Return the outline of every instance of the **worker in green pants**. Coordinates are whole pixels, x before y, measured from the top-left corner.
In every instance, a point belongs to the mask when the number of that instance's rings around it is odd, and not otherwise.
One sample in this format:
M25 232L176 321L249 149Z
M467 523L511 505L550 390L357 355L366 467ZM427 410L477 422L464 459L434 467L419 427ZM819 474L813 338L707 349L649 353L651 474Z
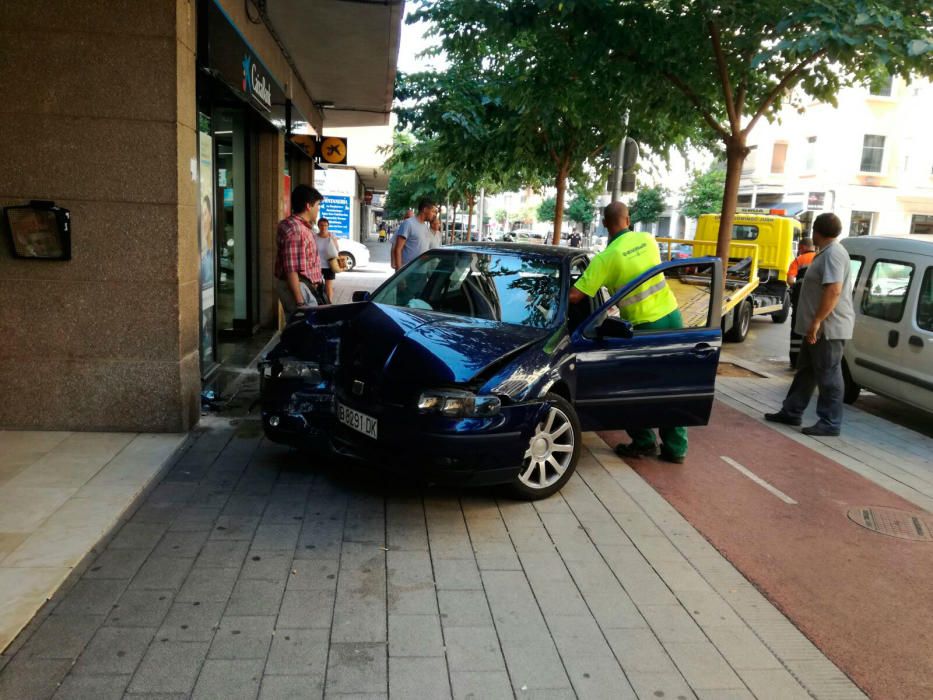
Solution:
M631 231L628 208L623 203L615 202L607 206L604 213L604 224L609 232L609 243L604 251L595 256L571 290L569 299L571 303L578 303L587 298L595 296L601 287L606 286L613 294L633 280L660 263L660 250L651 233ZM620 316L631 323L634 330L683 328L683 323L677 300L662 274L651 277L618 302ZM660 450L651 428L627 430L633 443L615 446L618 455L629 458L660 455L661 459L675 463L683 463L687 452L687 429L682 427L659 429L661 441Z

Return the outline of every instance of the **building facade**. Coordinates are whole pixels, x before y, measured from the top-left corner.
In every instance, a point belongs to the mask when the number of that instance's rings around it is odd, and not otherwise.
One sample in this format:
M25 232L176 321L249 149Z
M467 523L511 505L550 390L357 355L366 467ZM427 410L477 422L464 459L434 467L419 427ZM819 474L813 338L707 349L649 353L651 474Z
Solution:
M118 5L100 0L75 3L61 0L44 3L0 3L0 62L8 87L0 115L4 157L0 161L0 208L52 202L70 213L70 258L59 260L18 257L12 227L3 222L0 262L0 427L75 430L184 431L199 421L202 383L224 359L220 348L278 323L273 274L276 223L288 210L288 194L295 185L315 183L315 165L306 144L328 126L388 125L402 11L401 5L346 3L331 0L305 4L224 0L158 0Z
M933 111L933 86L929 81L893 79L881 86L848 88L839 92L837 105L805 101L800 110L788 105L773 123L760 123L748 138L752 150L746 160L740 187L739 206L784 208L788 213L833 211L841 218L845 235L891 235L933 234L933 131L930 127L930 115Z

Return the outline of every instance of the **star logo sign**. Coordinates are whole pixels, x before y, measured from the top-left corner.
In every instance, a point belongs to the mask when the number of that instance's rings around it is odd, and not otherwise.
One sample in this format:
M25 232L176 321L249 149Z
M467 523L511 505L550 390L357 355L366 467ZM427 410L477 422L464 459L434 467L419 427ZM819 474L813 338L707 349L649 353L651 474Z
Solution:
M247 54L242 61L243 72L242 91L248 94L251 92L251 85L250 81L252 58Z

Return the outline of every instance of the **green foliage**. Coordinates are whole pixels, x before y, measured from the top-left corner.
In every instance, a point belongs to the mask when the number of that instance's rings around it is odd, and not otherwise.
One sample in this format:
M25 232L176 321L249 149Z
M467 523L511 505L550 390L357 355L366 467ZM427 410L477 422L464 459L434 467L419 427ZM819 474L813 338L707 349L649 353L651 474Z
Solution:
M437 178L430 170L431 155L426 148L415 142L411 135L397 131L393 138L393 146L384 167L390 171L387 193L384 205L386 217L401 219L409 208L414 208L421 197L430 196L442 201L449 193L438 186Z
M640 190L634 203L630 208L630 218L632 223L643 223L650 224L658 221L666 206L665 201L665 191L660 187L651 187Z
M494 220L502 224L506 223L508 219L508 213L506 209L502 208L498 208L494 211L493 218Z
M720 212L722 206L726 173L723 169L714 167L706 172L693 171L691 182L685 187L682 193L683 199L681 206L684 215L691 218L698 218L703 214Z
M589 198L585 195L577 194L572 200L566 212L569 220L585 226L590 224L594 220L596 203L594 198Z
M556 198L550 197L543 200L539 205L537 209L537 219L540 221L553 222L556 215Z

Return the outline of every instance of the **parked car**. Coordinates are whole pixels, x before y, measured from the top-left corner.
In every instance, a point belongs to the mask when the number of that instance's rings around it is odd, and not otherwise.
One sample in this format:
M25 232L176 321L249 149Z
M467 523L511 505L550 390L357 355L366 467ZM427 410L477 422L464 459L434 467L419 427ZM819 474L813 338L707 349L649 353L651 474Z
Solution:
M849 404L856 400L862 388L902 401L916 408L933 413L933 237L898 238L877 236L845 238L842 243L851 256L856 318L853 339L846 344L843 368L845 383L845 399Z
M295 312L279 343L260 363L262 421L266 435L274 441L342 455L425 476L432 481L457 481L473 485L508 484L516 497L541 499L560 489L573 473L582 446L582 430L705 424L709 418L721 343L719 316L696 304L698 323L679 331L634 331L631 324L608 311L658 274L676 275L684 263L664 262L609 298L608 292L574 306L568 302L569 288L589 264L590 254L579 249L514 243L451 245L424 253L372 293L356 292L353 303ZM721 268L717 258L688 261L712 270L709 307L718 309L721 303Z
M345 260L346 264L346 269L349 271L359 267L364 267L368 265L370 260L370 253L368 248L364 245L356 241L347 238L333 237L337 244L339 256Z

